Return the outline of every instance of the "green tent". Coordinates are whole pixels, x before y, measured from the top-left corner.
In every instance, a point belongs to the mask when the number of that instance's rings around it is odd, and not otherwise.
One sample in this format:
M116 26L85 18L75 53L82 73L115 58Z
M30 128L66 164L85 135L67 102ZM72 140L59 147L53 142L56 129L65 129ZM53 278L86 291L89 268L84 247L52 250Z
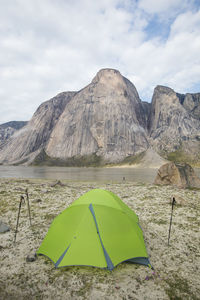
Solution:
M86 193L76 200L71 205L55 218L37 253L48 257L55 265L55 267L61 267L75 265L84 265L105 268L112 270L115 266L124 261L128 261L145 265L151 267L143 238L143 234L138 222L138 216L116 195L109 191L99 189L95 189Z

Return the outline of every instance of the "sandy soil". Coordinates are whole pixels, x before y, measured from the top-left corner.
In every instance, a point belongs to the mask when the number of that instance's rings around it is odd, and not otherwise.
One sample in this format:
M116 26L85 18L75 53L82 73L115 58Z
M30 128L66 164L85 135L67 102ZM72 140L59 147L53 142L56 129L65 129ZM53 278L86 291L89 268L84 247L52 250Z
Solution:
M53 181L34 180L0 179L0 219L11 227L11 231L0 235L0 299L89 299L93 300L104 299L128 299L200 299L200 256L199 252L200 240L200 190L185 190L167 186L161 187L145 184L135 184L128 182L107 184L99 183L80 183L64 182L64 186L57 185L52 188ZM46 257L39 257L35 262L27 262L26 257L37 250L49 227L54 217L82 194L93 188L101 188L110 190L117 194L131 208L138 214L144 233L145 242L154 271L144 266L125 263L120 264L111 272L102 269L87 267L70 267L55 269L53 264ZM26 187L29 191L32 219L32 224L30 228L26 205L22 205L19 230L16 244L13 243L20 196L24 194ZM171 208L169 203L172 196L176 197L179 203L174 209L173 222L169 248L167 242Z

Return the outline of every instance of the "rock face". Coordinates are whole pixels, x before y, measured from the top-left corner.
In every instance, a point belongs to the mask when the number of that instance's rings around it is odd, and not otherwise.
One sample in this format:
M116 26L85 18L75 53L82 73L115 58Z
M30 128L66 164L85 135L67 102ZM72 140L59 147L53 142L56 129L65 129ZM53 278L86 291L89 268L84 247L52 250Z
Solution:
M3 147L3 144L18 130L25 126L28 123L25 121L12 121L0 125L0 148Z
M200 94L190 94L182 95L175 93L172 89L161 86L157 86L154 91L149 122L148 126L149 130L150 142L153 148L164 157L168 157L169 153L177 152L177 156L181 155L186 157L186 159L190 159L194 161L200 160L200 116L199 112L200 108Z
M192 114L192 116L198 120L200 120L200 93L195 93L197 94L186 94L184 98L183 99L182 105L188 112Z
M122 161L126 158L130 161L134 157L139 158L143 157L142 165L159 165L164 162L162 158L172 160L200 162L200 94L188 94L184 95L176 93L169 87L157 86L154 91L152 103L142 102L139 97L135 86L118 71L113 69L101 69L89 85L78 92L63 92L50 100L42 103L26 126L15 132L10 133L9 138L4 138L4 142L0 144L0 163L9 164L24 164L37 163L67 165L89 165L93 160L99 163L114 163Z
M58 120L66 105L76 93L72 92L64 92L59 94L55 97L50 100L45 102L41 104L34 114L32 118L27 125L20 130L14 133L7 143L4 146L2 150L0 150L0 161L3 163L18 163L31 162L35 157L43 148L46 144L49 139L50 135Z
M145 128L148 128L149 124L149 121L151 113L151 103L150 103L143 101L142 100L142 104L144 112L145 124Z
M75 95L65 109L54 129L51 134L51 136L46 148L46 153L51 157L59 157L63 159L68 159L68 158L95 154L102 157L105 161L116 162L121 160L127 156L136 154L146 150L148 148L148 144L145 126L144 110L136 90L133 84L121 75L118 71L111 69L106 69L100 71L88 86Z
M192 167L188 164L179 164L171 162L171 163L164 164L164 165L159 168L157 175L154 182L155 184L164 185L174 185L180 187L186 188L187 187L191 187L200 188L200 178L197 177Z

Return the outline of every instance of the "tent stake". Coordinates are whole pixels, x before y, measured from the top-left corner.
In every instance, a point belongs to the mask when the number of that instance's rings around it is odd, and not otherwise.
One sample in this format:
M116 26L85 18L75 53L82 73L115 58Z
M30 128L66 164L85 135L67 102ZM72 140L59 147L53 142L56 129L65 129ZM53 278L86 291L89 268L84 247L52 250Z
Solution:
M176 202L174 197L173 196L172 203L172 208L171 213L170 224L169 228L168 241L168 247L169 245L170 235L171 231L172 221L173 212L173 208Z
M29 200L28 189L27 187L25 191L27 199L28 211L29 215L30 227L31 225L31 218L30 209Z
M20 200L18 212L17 222L16 227L14 241L14 245L16 242L16 238L18 230L19 220L21 208L22 202L24 201L24 197L22 196L21 195Z

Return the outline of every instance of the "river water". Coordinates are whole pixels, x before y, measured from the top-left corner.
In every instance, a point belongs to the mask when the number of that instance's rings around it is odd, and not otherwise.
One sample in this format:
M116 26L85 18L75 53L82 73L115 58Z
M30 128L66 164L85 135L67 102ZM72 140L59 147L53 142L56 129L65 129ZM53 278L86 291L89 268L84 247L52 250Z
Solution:
M26 166L0 166L0 178L36 178L53 179L57 179L61 180L63 179L71 181L82 181L111 182L120 182L124 180L126 181L141 182L152 183L156 175L156 169L132 168L94 168L90 167L86 168L70 167L50 167L44 166L40 167Z
M114 182L129 181L136 182L153 183L156 175L157 171L156 169L148 168L95 168L87 167L89 168L67 167L52 167L44 166L40 167L26 166L0 166L0 178L38 178L51 179L75 181L84 181L107 182ZM200 177L200 168L195 169L197 175Z

